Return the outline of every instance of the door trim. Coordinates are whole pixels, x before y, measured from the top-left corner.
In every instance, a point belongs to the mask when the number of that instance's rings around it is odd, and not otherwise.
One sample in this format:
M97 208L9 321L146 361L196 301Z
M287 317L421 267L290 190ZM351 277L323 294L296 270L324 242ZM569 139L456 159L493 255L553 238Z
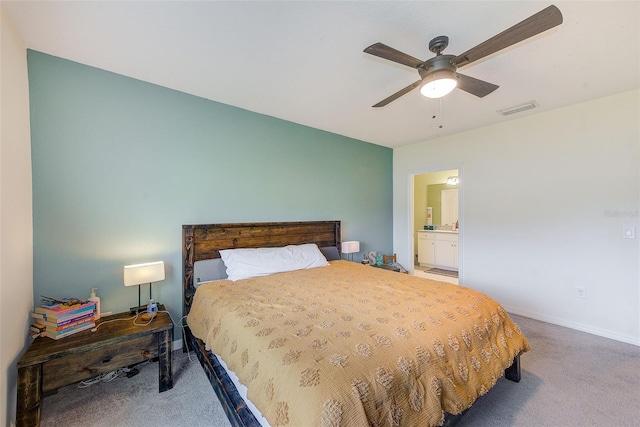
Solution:
M434 173L450 170L458 170L459 183L458 184L458 212L459 230L461 230L458 236L458 282L461 286L464 282L464 224L464 188L463 163L456 163L445 165L432 165L423 169L408 172L408 208L408 218L409 238L407 239L408 247L408 252L411 256L410 266L407 266L410 274L414 273L415 252L414 252L416 236L416 232L414 228L415 211L414 198L415 190L414 185L416 176L425 174Z

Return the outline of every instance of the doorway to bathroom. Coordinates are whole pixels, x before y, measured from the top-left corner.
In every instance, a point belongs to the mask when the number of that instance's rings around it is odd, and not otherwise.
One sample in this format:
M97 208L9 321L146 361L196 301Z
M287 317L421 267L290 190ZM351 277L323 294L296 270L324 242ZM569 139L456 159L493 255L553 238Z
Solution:
M410 239L413 243L414 263L413 275L458 284L461 268L461 245L462 239L461 214L461 169L451 169L427 171L413 175L412 214L413 219Z

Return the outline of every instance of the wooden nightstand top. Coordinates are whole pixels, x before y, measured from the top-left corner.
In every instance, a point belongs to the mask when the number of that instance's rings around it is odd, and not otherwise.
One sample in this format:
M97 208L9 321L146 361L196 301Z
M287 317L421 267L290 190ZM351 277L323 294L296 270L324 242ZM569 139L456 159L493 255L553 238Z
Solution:
M129 340L139 336L145 336L174 328L169 314L159 311L151 322L146 326L148 320L145 314L140 314L135 323L145 326L135 326L133 316L128 312L102 317L96 323L97 331L85 330L58 340L45 337L36 338L30 345L17 364L18 368L44 363L50 360L72 354L88 352L101 347L111 345L124 339ZM164 306L159 306L159 310L164 310ZM100 326L104 322L109 322Z

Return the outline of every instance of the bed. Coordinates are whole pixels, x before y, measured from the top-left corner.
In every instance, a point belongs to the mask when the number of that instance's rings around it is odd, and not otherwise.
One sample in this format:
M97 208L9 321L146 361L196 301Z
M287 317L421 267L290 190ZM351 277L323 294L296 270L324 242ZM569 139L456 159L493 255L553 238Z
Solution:
M410 425L454 425L478 397L486 393L502 375L516 382L520 380L520 354L529 350L528 342L500 305L485 295L464 287L428 280L340 260L341 221L310 221L196 225L183 225L183 315L188 317L185 335L187 347L195 352L233 426L265 426L265 418L271 426ZM329 260L328 265L239 280L202 280L199 265L212 260L219 271L221 252L228 257L228 249L269 248L310 244L316 245ZM247 400L242 397L238 380L247 386Z

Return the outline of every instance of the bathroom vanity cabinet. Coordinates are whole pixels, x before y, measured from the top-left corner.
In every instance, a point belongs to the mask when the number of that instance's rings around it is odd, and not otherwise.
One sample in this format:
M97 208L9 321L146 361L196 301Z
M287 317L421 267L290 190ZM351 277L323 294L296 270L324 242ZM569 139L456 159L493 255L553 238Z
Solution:
M459 237L458 232L441 230L418 231L418 262L420 266L440 268L451 270L458 270L458 241Z

